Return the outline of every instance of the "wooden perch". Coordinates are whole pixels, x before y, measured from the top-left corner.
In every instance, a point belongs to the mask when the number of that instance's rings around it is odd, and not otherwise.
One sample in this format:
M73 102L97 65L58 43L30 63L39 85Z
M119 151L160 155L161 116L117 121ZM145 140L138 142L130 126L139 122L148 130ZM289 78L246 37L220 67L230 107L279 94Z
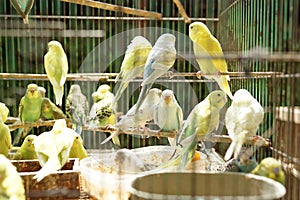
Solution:
M179 0L173 0L173 1L176 5L177 6L180 13L184 19L185 23L191 23L191 21L188 16L186 12L185 11L184 7L183 6Z
M110 78L108 77L113 77L117 76L117 73L74 73L72 74L67 74L67 80L70 81L78 81L76 80L85 81L106 81ZM0 79L13 80L48 80L47 74L37 74L9 73L0 73Z
M96 8L114 11L117 12L122 12L128 14L146 17L149 18L161 19L162 18L162 14L161 13L153 12L137 9L116 5L105 3L99 1L85 0L62 0L60 1L66 2L78 4L91 7Z
M160 138L158 137L169 137L174 138L176 134L176 131L170 132L162 132L155 130L148 129L146 133L143 129L138 129L140 130L134 130L122 131L121 134L138 135L147 137L152 136ZM40 120L36 122L30 123L22 123L17 119L19 118L14 118L16 119L15 123L8 125L10 132L19 128L30 127L51 126L53 126L56 120L52 120L44 121ZM256 145L266 147L270 147L271 145L270 141L260 136L253 136L255 137L248 138L246 142L244 143L247 144ZM118 130L116 127L112 126L106 126L102 127L92 128L88 126L82 126L83 130L102 132L107 132L111 133L116 131ZM227 135L215 135L211 138L203 138L203 140L208 141L215 142L230 143L232 142L231 138ZM68 127L72 127L72 123L67 118L67 123ZM257 142L259 139L259 145Z

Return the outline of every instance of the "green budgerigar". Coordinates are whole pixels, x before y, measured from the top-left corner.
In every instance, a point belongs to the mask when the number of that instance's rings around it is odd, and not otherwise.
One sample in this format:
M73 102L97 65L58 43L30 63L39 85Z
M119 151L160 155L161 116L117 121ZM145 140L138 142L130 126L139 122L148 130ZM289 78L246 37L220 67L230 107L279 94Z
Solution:
M75 131L67 127L65 119L58 119L54 124L52 130L48 132L44 132L37 137L33 142L35 149L39 162L42 167L33 178L38 180L36 181L41 181L45 177L52 173L56 172L56 171L61 169L68 160L70 151L73 144L74 140L78 135Z
M65 119L66 117L62 110L58 107L48 98L44 97L42 103L42 108L41 119L44 120L50 120L61 119Z
M34 2L34 0L10 0L11 3L18 13L22 16L24 24L29 24L28 17L28 15L30 11L33 6Z
M198 141L209 135L218 128L220 120L220 111L224 106L227 102L226 93L220 90L217 90L210 93L204 100L199 103L193 108L184 124L182 129L177 139L177 149L180 152L170 160L168 162L167 167L175 167L175 169L184 170L187 165L189 164L193 157L197 147Z
M25 190L22 178L20 176L17 171L16 167L11 163L9 159L8 159L3 155L0 154L0 199L3 200L25 200L26 198L25 194Z
M36 154L33 142L37 137L36 135L28 135L24 140L21 146L13 156L12 159L15 160L26 160L37 159L37 155Z
M189 36L192 41L194 45L194 53L201 70L201 74L197 73L198 76L203 73L210 74L203 77L210 79L214 79L222 90L231 98L232 100L233 96L230 90L230 87L228 82L230 79L228 75L219 75L222 73L228 72L226 62L224 58L221 58L224 56L221 46L218 40L213 36L208 28L204 23L200 22L195 22L189 25ZM222 57L220 58L212 58L217 56ZM202 57L208 57L206 58L200 58Z
M73 129L79 134L81 134L82 130L82 126L86 124L89 114L89 105L86 96L82 94L80 86L77 84L75 84L71 86L69 93L66 100L66 113L67 115L71 120L73 124Z
M44 67L49 80L52 85L55 97L55 103L60 106L62 106L62 102L64 91L64 86L66 79L68 71L68 60L65 52L60 42L56 41L50 41L48 44L48 52L45 54L44 59Z
M258 175L267 177L279 182L280 183L283 185L285 185L285 174L282 168L282 166L280 162L274 158L272 157L268 157L261 160L261 162L255 167L257 168L253 169L251 173Z
M77 135L74 140L74 141L70 150L69 157L70 158L79 158L80 160L87 157L87 155L88 155L86 150L83 144L83 141L80 135Z
M150 42L145 38L141 36L137 36L132 39L132 40L130 44L128 45L123 61L121 65L121 70L115 80L117 84L120 79L121 81L120 83L116 85L117 87L115 98L113 104L113 108L115 109L116 104L124 91L127 87L130 81L137 77L142 75L144 70L144 66L146 62L148 56L152 48L152 46Z
M21 122L26 123L30 123L35 122L39 120L41 116L41 112L42 98L41 94L38 90L38 85L32 83L27 86L27 90L25 96L23 96L20 102L19 107L19 115ZM14 139L13 144L16 145L24 138L26 137L28 133L31 129L31 127L24 127L23 129L19 129L17 134Z
M7 125L3 122L2 121L1 117L0 120L0 154L2 154L7 157L8 157L9 152L12 147L12 141L10 131Z

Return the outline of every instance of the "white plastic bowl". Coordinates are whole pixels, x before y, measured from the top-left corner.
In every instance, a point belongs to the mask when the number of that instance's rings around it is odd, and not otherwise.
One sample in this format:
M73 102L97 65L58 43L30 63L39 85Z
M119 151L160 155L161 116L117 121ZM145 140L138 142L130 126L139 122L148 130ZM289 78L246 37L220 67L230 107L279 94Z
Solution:
M79 167L82 178L84 182L84 187L85 191L94 197L98 199L114 199L119 200L128 199L129 195L127 188L130 184L132 180L136 177L158 172L156 169L151 170L137 173L133 173L119 174L114 160L116 151L101 151L98 150L90 152L90 156L80 161L80 167ZM144 147L131 150L146 163L152 165L156 165L158 166L165 162L169 160L170 157L174 151L174 148L170 146L151 146L147 147ZM206 161L206 156L201 153L201 158L200 162L205 163ZM202 164L202 169L199 170L204 170L206 165ZM199 162L197 165L199 169Z

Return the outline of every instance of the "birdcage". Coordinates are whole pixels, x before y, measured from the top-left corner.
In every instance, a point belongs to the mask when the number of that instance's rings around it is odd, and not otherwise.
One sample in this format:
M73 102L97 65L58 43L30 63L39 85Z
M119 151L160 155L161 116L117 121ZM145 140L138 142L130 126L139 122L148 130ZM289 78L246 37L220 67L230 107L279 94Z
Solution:
M55 103L55 94L44 67L44 56L48 50L48 42L52 40L60 41L68 59L68 71L63 91L63 103L59 107L65 114L67 109L66 102L71 85L78 84L91 107L93 103L92 95L100 85L106 84L110 86L113 93L117 92L119 81L115 81L120 71L127 47L135 36L144 36L153 46L160 35L171 32L176 38L176 60L169 72L162 75L154 82L153 86L162 90L169 89L173 91L183 112L183 119L186 120L193 108L213 91L220 88L214 80L202 78L198 78L196 72L201 71L196 59L220 59L220 56L209 58L204 55L198 57L194 55L193 43L189 37L189 24L198 21L205 23L211 32L220 42L229 71L217 75L230 75L230 86L232 94L241 89L247 89L264 109L264 119L257 132L264 143L256 147L251 139L245 142L255 150L254 155L258 162L267 157L273 157L280 161L286 176L285 188L287 193L281 199L299 199L300 171L299 156L300 138L298 134L300 125L299 110L300 99L298 90L299 80L299 45L298 41L299 29L299 3L295 0L286 1L280 0L225 0L221 1L191 0L166 0L162 1L146 0L117 1L113 0L79 0L35 1L28 16L28 24L24 23L20 14L12 4L31 2L16 0L4 0L0 5L0 89L0 101L6 104L10 112L7 122L14 140L20 128L31 127L31 134L38 135L51 129L56 120L47 120L28 123L19 123L19 104L28 84L34 83L47 89L45 95ZM159 159L159 162L166 162L171 155L168 149L168 137L176 137L176 132L158 131L152 120L146 125L150 128L147 133L143 131L122 131L118 136L120 140L120 147L116 147L112 142L100 143L119 129L115 124L97 126L83 125L81 135L91 161L79 162L85 164L84 169L90 168L101 159L102 154L109 155L118 148L135 149L151 149L148 154L156 155L150 146L167 147L157 154L167 156ZM229 144L232 140L228 135L224 120L226 112L232 101L229 99L220 113L220 122L212 137L206 138L205 146L212 146L213 151L201 157L212 156L206 162L205 174L200 174L196 165L189 169L197 175L214 183L213 179L220 176L209 176L212 172L221 176L223 172L224 156ZM131 80L118 101L114 112L117 118L125 114L137 101L141 92L142 74ZM92 170L81 182L79 199L88 199L99 198L104 194L94 195L99 188L92 188L86 177L101 176ZM178 186L176 195L170 197L166 192L161 199L183 197ZM221 189L226 184L226 175L219 179ZM231 177L227 180L233 182L237 180L245 182L244 177L235 179ZM114 193L118 200L124 197L124 193ZM214 191L215 185L205 185L209 191ZM68 126L75 123L67 116ZM229 183L233 190L240 186ZM189 196L196 196L192 189ZM152 179L148 184L156 185ZM256 179L262 185L263 179ZM102 187L101 180L96 186ZM125 192L130 195L132 189ZM156 195L145 198L153 199ZM225 193L218 192L219 197ZM260 188L268 188L264 185Z

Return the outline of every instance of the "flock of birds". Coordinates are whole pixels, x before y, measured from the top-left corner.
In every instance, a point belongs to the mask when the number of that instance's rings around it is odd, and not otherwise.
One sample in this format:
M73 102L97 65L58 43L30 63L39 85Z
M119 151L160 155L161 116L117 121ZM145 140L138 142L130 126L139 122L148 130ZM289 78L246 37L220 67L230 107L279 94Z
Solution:
M177 131L176 138L169 138L169 144L175 148L174 152L170 159L159 168L166 168L170 167L180 170L184 170L194 157L199 141L203 141L207 137L211 137L220 124L220 111L228 101L227 96L232 101L225 114L225 126L232 141L224 157L226 161L230 160L229 169L245 172L250 172L270 177L284 184L284 174L278 161L273 158L268 158L258 166L252 153L242 148L243 144L247 138L255 136L264 116L263 106L245 89L239 89L232 95L229 84L229 76L219 74L228 72L225 59L220 58L216 59L211 58L216 56L223 57L223 53L219 42L211 33L205 24L201 22L195 22L189 25L189 36L194 45L194 52L201 71L196 73L198 77L202 76L216 81L221 89L213 91L193 108L184 122L182 110L176 99L174 92L169 89L163 91L151 87L157 79L168 72L175 62L176 58L176 51L175 47L176 37L169 33L163 34L158 38L153 47L147 39L141 36L136 36L127 47L120 72L116 79L117 92L115 96L111 91L111 87L105 84L100 86L92 95L94 103L89 111L88 99L82 94L80 86L76 84L72 85L66 98L66 115L59 107L63 104L64 86L68 70L68 60L61 44L57 41L51 41L47 44L49 49L44 58L44 66L49 80L52 85L55 97L55 103L45 96L45 89L33 83L29 84L26 93L19 103L19 116L21 123L31 123L40 120L56 120L52 130L44 132L37 136L28 134L31 128L26 126L19 130L12 143L9 129L5 122L10 112L4 104L0 104L1 113L0 122L0 153L4 155L0 159L5 160L12 145L16 145L23 140L22 145L12 159L38 159L42 167L34 178L40 181L49 174L61 169L69 157L77 157L81 159L87 156L81 137L82 127L87 123L91 126L114 126L118 129L109 137L101 143L104 143L112 139L115 144L121 146L118 136L122 131L135 130L142 130L147 132L146 122L152 121L159 127L159 131ZM116 114L118 101L130 82L130 81L143 74L139 97L135 105L123 116L118 121ZM0 186L10 177L9 173L14 173L8 163L0 161L0 178L4 173L6 177L0 179ZM130 159L123 159L131 155L124 152L118 155L122 161L135 162L136 158ZM73 127L69 129L66 124L66 118L71 120ZM4 191L0 188L0 195L9 196L10 192ZM211 59L199 59L204 55Z

